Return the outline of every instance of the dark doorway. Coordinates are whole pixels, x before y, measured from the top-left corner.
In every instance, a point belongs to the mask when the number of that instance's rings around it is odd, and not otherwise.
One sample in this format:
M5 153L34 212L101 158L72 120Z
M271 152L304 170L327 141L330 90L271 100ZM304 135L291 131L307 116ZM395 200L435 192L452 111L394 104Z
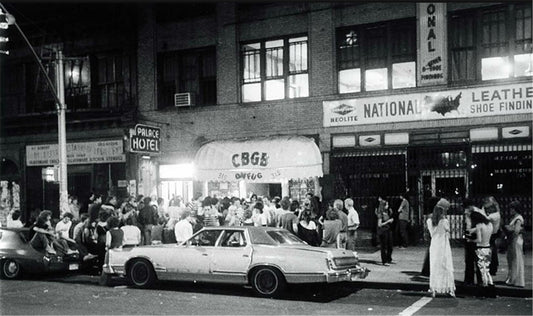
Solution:
M270 197L276 197L274 196L282 197L282 191L281 184L277 183L273 183L269 184L269 193Z
M69 185L68 191L70 195L76 196L81 207L80 212L84 212L87 211L87 202L91 192L91 173L76 173L74 174L69 174L68 179L68 187Z

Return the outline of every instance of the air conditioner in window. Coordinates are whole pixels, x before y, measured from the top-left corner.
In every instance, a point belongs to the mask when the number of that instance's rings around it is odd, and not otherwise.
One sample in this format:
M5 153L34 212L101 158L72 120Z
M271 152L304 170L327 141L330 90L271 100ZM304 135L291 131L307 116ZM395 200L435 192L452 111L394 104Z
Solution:
M194 97L193 99L194 94L190 92L186 92L184 93L178 93L174 94L174 101L175 107L182 107L194 105Z

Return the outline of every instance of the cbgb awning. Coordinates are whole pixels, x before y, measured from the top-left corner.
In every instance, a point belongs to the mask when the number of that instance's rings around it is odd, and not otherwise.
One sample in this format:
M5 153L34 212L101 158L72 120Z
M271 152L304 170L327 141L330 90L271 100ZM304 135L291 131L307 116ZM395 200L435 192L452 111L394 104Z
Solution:
M198 151L195 157L196 179L203 181L238 181L243 180L247 182L279 182L283 180L323 176L322 165L322 157L319 149L313 140L302 136L276 136L241 140L222 140L214 141L204 144Z

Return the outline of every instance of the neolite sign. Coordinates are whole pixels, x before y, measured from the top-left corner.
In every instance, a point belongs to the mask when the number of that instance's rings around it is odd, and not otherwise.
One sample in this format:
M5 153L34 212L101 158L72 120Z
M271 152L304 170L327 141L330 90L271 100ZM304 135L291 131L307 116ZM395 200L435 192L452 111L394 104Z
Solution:
M133 130L130 130L130 151L140 153L160 153L161 133L160 128L141 124L137 124Z
M372 97L323 102L323 127L403 122L457 118L466 118L514 114L530 114L532 110L533 94L533 86L529 83L441 91Z

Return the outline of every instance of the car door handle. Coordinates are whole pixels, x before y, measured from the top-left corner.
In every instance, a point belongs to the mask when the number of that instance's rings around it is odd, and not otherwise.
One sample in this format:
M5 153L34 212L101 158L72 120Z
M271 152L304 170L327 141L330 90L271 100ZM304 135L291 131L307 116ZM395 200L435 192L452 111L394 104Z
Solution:
M209 254L206 253L202 254L202 256L209 256L207 255Z
M244 257L248 257L250 256L246 254L244 255L242 256Z

